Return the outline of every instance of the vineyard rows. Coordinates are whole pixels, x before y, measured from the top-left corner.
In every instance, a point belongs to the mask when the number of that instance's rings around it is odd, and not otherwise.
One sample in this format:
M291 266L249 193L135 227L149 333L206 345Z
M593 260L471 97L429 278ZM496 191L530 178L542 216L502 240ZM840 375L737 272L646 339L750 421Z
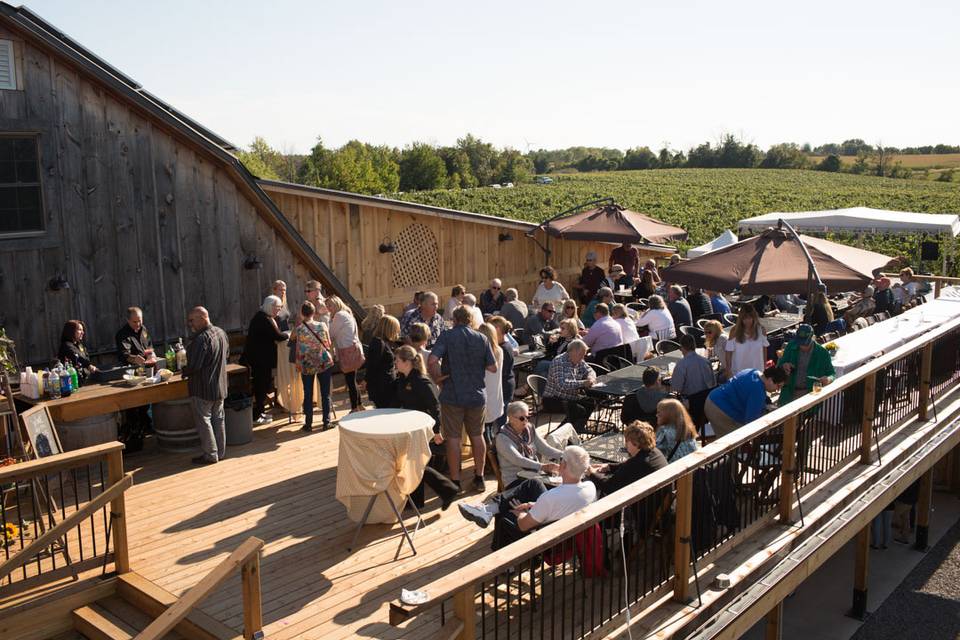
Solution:
M508 189L485 188L412 192L399 195L401 199L454 209L539 222L581 202L609 196L624 206L686 229L691 240L680 248L702 244L728 228L734 230L739 219L775 211L801 211L863 206L895 210L937 213L960 213L960 185L797 170L723 169L675 169L558 175L553 175L554 183L549 185L524 184ZM918 236L881 236L862 238L840 237L836 239L893 255L908 255L915 259Z

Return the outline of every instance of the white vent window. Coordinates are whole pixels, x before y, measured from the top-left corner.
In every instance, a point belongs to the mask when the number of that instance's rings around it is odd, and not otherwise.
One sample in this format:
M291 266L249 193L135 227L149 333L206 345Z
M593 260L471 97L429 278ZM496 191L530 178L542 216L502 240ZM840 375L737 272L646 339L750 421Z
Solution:
M0 89L16 90L17 86L13 43L8 40L0 40Z

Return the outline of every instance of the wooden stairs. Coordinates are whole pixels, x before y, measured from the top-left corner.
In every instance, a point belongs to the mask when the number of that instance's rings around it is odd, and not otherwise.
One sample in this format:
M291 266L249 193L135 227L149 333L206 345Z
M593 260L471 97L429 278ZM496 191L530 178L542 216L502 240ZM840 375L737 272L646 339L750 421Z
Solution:
M131 640L178 601L177 597L133 571L115 577L115 593L73 610L72 615L74 629L83 636L91 640ZM173 631L162 637L168 640L232 640L243 638L241 634L199 610L195 609L176 625Z

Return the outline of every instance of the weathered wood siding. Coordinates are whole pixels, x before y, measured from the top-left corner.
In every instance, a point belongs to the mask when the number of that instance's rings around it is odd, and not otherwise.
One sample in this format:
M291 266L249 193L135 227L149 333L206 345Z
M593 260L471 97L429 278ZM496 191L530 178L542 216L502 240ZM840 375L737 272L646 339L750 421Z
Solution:
M219 159L39 45L0 26L0 37L16 41L23 90L0 92L0 131L38 133L46 228L41 237L0 240L0 323L17 342L22 361L45 362L54 357L64 320L81 318L88 326L88 346L95 351L113 349L115 331L124 323L124 309L132 304L144 308L145 322L157 342L186 335L185 313L199 303L209 308L214 322L230 331L242 331L275 278L285 279L295 299L309 275L306 267L259 211L251 193ZM49 292L47 282L58 273L67 276L71 289ZM261 270L244 270L243 263L246 255L255 255L264 263Z
M453 285L462 284L477 296L495 276L501 278L504 288L515 287L523 300L530 301L539 282L539 270L545 263L543 250L532 239L525 236L527 225L506 220L501 224L416 209L416 205L384 202L383 206L296 187L283 187L273 184L260 184L270 197L363 306L382 304L392 313L397 314L417 290L432 289L440 296L444 305ZM394 254L377 251L381 241L388 239L396 243L402 232L414 224L424 225L431 231L437 247L438 280L400 288L394 286ZM582 268L585 255L590 249L596 251L603 267L614 245L550 239L550 263L558 272L558 279L570 292ZM499 241L500 234L510 234L513 240ZM541 244L545 242L542 232L538 237Z

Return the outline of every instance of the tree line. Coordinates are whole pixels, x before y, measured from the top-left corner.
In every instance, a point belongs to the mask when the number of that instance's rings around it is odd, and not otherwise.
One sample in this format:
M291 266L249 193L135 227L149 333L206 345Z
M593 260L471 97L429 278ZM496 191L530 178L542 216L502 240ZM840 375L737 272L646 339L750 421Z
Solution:
M839 171L908 179L913 171L892 160L895 154L960 153L960 147L942 144L900 149L879 144L871 145L858 138L812 147L808 144L779 143L764 150L731 134L724 135L716 142L705 142L684 152L664 146L656 152L646 146L630 148L626 150L602 147L573 147L555 150L541 149L524 153L510 147L499 149L470 133L451 146L435 146L417 141L401 149L352 140L339 148L327 148L320 139L307 155L285 153L273 148L261 137L255 138L249 149L238 154L245 167L259 177L352 192L373 194L423 190L471 188L498 184L527 182L536 174L681 168L761 168ZM843 164L840 156L856 156L856 161L848 165Z

